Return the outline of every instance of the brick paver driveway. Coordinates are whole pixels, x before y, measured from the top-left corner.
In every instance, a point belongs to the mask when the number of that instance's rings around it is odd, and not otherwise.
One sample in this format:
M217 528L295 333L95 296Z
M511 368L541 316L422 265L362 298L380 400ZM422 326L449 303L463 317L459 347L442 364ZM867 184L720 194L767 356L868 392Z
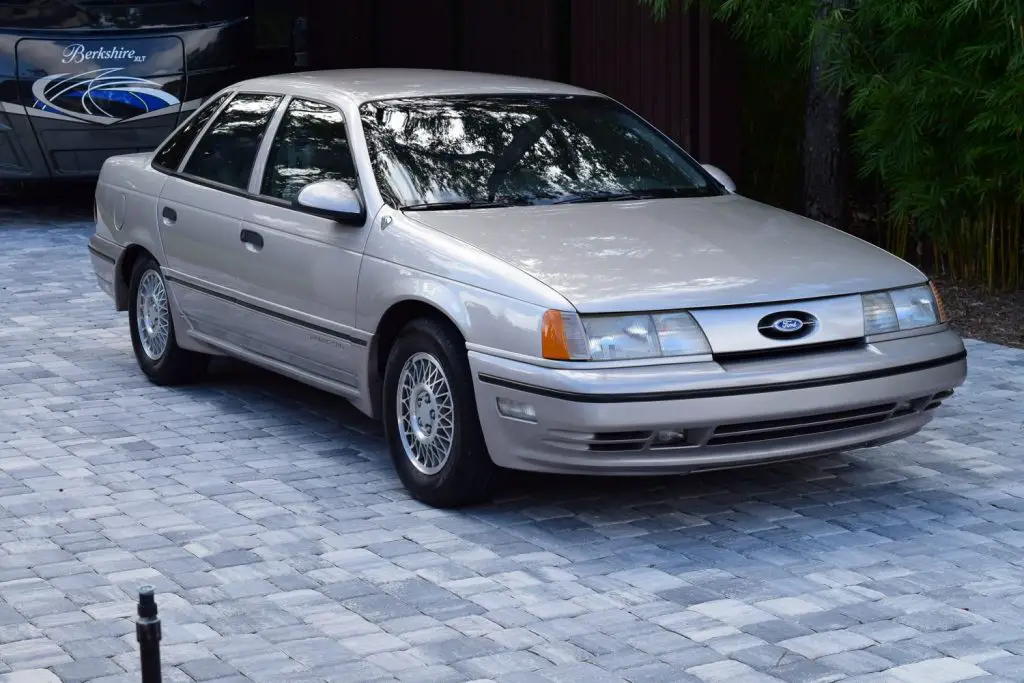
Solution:
M132 618L137 587L155 584L164 624L164 681L498 681L763 682L1024 680L1024 353L971 342L969 382L924 434L890 447L781 466L666 480L602 480L517 476L497 504L460 512L431 510L408 499L393 474L376 427L338 400L239 365L227 364L205 385L173 391L149 385L135 367L124 316L115 314L92 280L85 252L87 226L0 229L0 661L1 671L43 669L13 680L139 682Z

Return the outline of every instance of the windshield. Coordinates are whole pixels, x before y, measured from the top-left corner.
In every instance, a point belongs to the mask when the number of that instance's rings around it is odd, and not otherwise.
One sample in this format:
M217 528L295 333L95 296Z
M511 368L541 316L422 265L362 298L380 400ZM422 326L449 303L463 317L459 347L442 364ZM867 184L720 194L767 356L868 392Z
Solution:
M526 96L473 96L414 98L365 103L360 110L377 182L386 201L396 207L419 209L594 201L637 198L710 196L723 193L709 175L667 138L620 105L601 97L532 95Z
M0 0L0 28L43 29L129 29L196 25L238 19L252 13L252 0Z

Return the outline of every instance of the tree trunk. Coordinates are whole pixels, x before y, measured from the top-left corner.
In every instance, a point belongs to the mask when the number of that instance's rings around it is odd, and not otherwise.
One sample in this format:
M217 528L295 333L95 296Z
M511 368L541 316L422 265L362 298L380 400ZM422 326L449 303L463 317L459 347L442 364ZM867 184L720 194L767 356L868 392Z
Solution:
M812 46L812 57L810 79L805 108L805 125L803 150L804 192L804 212L806 216L834 227L845 228L844 200L843 141L844 102L842 94L826 90L823 80L825 49L822 39L818 38L816 44ZM844 0L820 0L820 18L842 4Z

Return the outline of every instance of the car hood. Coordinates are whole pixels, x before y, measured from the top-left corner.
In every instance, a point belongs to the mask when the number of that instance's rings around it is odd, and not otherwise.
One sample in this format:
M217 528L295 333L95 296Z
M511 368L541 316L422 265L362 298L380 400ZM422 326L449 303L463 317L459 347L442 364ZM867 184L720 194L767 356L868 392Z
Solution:
M915 267L875 246L817 222L735 195L712 198L693 198L406 213L415 220L515 266L560 293L582 313L689 308L784 301L854 293L920 283L925 278Z

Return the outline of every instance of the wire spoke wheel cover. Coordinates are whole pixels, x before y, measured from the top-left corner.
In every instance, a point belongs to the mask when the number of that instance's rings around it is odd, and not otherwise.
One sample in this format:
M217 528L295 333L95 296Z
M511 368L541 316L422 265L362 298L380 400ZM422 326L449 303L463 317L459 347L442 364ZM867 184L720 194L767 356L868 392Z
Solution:
M170 315L166 287L160 274L154 270L147 270L140 280L136 302L136 323L139 341L143 351L150 360L159 361L167 351L170 329Z
M442 470L450 457L454 440L455 415L453 398L449 381L441 364L432 354L418 351L404 362L398 381L397 402L397 417L400 438L405 454L416 470L425 475L434 475Z

